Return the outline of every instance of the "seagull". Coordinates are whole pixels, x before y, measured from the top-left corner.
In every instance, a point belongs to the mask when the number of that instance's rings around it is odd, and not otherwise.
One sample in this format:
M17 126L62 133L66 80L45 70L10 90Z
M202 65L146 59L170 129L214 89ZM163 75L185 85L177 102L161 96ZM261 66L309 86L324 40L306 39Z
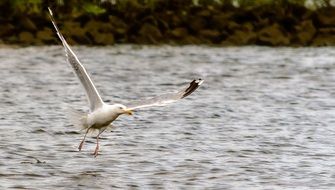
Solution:
M64 48L67 59L67 61L71 66L75 74L79 79L86 92L87 97L89 105L89 113L73 113L78 118L73 118L77 121L73 123L79 124L86 132L82 140L79 145L78 150L81 151L86 137L88 132L98 130L98 134L96 137L96 147L93 154L95 158L98 154L99 150L99 137L108 127L112 127L111 123L121 115L124 114L132 115L134 110L136 109L154 106L163 106L167 104L172 103L176 101L184 98L189 95L193 92L203 83L203 79L198 79L194 80L187 86L176 92L168 93L153 97L130 102L128 106L120 104L113 104L111 105L104 102L98 92L92 80L84 67L70 47L65 39L61 33L54 19L52 10L48 8L50 15L49 15L52 23L61 42Z

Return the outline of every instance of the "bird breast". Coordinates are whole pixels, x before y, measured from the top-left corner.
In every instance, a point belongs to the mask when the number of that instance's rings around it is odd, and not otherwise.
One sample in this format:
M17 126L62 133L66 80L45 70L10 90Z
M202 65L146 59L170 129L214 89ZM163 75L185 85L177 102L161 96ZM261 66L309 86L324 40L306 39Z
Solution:
M110 109L107 109L103 107L103 108L97 110L93 112L88 115L88 125L94 128L101 128L107 126L115 120L119 115L119 114Z

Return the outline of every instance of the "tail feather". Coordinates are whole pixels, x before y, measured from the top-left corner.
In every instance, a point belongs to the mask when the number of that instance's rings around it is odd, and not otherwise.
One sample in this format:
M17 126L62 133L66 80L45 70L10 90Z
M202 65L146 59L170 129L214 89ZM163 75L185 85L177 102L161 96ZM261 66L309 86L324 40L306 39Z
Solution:
M67 111L68 111L68 119L70 120L71 124L75 126L76 127L81 128L79 129L83 130L88 128L87 119L87 114L85 112L77 110L73 108L69 107Z

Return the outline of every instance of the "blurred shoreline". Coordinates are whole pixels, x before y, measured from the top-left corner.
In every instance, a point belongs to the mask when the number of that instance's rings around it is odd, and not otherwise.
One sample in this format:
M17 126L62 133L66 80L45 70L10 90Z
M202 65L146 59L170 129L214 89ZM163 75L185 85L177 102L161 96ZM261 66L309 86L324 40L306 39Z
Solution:
M229 4L209 3L199 5L189 4L189 1L162 1L154 6L147 4L141 4L136 1L126 1L127 3L120 8L109 3L100 4L84 12L77 8L70 9L63 6L51 6L54 11L56 21L65 37L70 44L91 45L136 44L156 44L185 45L194 44L226 46L260 45L269 46L330 46L335 45L335 8L331 6L322 7L312 10L300 4L289 3L279 6L272 4L264 4L252 7L236 7ZM38 45L59 44L57 37L49 19L47 11L47 4L40 4L34 9L20 8L14 13L5 12L6 5L1 4L0 9L0 47L8 45Z

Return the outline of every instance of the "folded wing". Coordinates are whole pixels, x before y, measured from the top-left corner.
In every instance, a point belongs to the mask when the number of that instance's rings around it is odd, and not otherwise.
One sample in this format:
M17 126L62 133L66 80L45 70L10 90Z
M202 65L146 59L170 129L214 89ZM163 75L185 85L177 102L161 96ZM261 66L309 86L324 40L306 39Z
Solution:
M61 33L60 32L53 17L53 13L49 7L50 18L59 38L60 38L65 50L67 58L67 60L70 64L74 70L75 73L79 79L81 83L85 89L88 99L90 106L90 110L93 111L102 106L103 102L97 90L89 76L86 70L72 50Z
M163 106L167 104L172 103L179 100L184 98L189 95L197 89L203 82L202 78L197 80L194 80L186 87L179 91L174 93L170 93L164 94L158 96L145 99L141 100L139 100L128 103L128 109L134 110L135 109L148 107L155 106Z

